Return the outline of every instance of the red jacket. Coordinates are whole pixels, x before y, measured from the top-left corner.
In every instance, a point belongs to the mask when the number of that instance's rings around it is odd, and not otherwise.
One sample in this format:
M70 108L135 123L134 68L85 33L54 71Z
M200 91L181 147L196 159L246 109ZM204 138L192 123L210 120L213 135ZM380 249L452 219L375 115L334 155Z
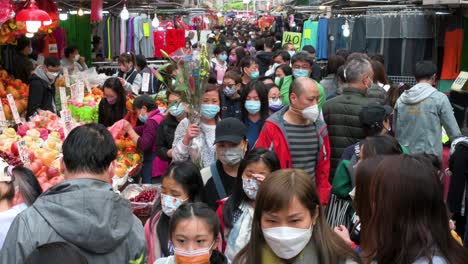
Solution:
M284 114L290 107L285 107L274 114L267 119L260 134L255 146L257 148L263 148L272 149L276 154L280 161L281 169L292 168L292 160L283 119ZM322 205L328 204L330 194L331 190L331 186L328 180L330 169L330 146L328 133L326 124L320 117L315 123L318 133L319 134L310 136L318 136L319 142L319 151L317 154L316 174L315 181L317 189Z

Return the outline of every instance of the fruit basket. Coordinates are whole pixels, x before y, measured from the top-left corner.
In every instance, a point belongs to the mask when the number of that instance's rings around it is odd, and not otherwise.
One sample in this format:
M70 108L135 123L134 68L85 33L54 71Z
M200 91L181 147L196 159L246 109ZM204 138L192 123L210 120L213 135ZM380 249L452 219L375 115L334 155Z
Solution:
M130 201L133 213L140 218L148 217L151 213L152 208L154 204L158 199L160 195L160 191L161 189L160 185L144 184L130 184L121 192L121 196Z

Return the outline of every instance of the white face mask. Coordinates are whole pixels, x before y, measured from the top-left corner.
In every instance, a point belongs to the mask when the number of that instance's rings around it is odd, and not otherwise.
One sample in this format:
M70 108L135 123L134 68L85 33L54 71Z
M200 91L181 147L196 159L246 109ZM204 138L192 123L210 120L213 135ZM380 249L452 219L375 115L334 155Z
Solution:
M319 112L318 105L314 105L308 107L303 110L302 109L302 114L304 118L313 122L315 122L317 119L319 115Z
M80 55L78 53L76 56L75 54L74 60L77 61L80 59Z
M263 234L266 241L269 246L275 254L279 257L283 259L290 259L298 255L305 247L309 242L311 238L312 234L312 226L307 229L296 228L285 226L269 228L262 228Z

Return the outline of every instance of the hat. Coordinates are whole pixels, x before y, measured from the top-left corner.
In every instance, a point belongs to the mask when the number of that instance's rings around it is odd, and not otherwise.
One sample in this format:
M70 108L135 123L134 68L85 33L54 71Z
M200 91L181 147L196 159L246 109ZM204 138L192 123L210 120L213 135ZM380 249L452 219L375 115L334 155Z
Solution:
M230 117L231 118L226 118L222 120L217 124L215 132L215 139L214 144L221 142L227 142L231 143L238 144L244 139L246 138L246 126L240 120L236 118Z
M386 117L392 113L393 111L392 107L388 106L389 105L370 104L370 105L363 107L359 115L360 122L364 125L367 126L372 126L377 125L383 122L385 118Z

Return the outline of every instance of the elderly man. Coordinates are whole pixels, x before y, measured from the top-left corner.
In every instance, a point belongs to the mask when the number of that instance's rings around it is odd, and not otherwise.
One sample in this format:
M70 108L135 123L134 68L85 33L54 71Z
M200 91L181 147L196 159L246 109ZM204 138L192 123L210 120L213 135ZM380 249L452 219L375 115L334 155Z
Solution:
M314 179L322 204L326 204L328 201L331 187L328 181L330 162L330 152L329 139L326 125L319 116L318 100L319 96L319 90L315 81L306 77L301 77L294 80L289 91L290 106L285 107L271 116L267 119L256 143L256 148L262 147L272 149L281 161L281 168L297 168L305 170Z
M331 162L330 178L332 179L344 149L350 145L354 144L363 139L365 135L361 122L359 120L359 114L364 106L377 101L377 99L366 97L367 90L372 86L374 73L373 72L371 63L367 59L361 58L357 58L349 61L345 67L345 75L347 82L347 87L344 87L342 94L326 102L323 107L323 115L329 131L332 155Z

